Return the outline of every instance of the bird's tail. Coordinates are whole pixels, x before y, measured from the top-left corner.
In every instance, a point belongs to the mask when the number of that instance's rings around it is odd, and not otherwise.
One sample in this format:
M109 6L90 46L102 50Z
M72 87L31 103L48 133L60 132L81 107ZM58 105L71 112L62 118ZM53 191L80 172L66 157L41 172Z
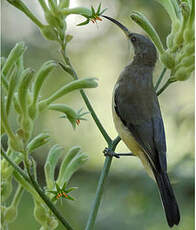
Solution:
M169 226L172 227L173 227L174 223L177 226L180 220L180 215L178 206L173 190L171 185L167 174L165 173L157 174L156 172L155 178L157 182L161 197L167 220Z

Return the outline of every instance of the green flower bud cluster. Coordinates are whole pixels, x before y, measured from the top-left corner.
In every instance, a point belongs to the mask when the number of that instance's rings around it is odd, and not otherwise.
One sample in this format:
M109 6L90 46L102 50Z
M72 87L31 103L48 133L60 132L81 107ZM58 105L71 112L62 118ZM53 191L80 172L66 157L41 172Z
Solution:
M9 207L1 206L1 217L2 217L1 221L2 227L4 227L6 228L8 224L12 223L17 218L18 210L18 206L22 197L24 190L22 186L20 185L18 185L18 187L14 195L14 197Z
M195 0L186 0L182 1L172 0L155 0L158 2L164 7L170 17L172 23L171 26L171 33L167 37L166 43L167 45L167 49L164 49L160 39L157 33L151 24L144 15L138 12L133 12L130 17L145 30L151 38L158 50L160 54L160 59L163 64L171 71L171 75L170 82L179 81L183 81L189 78L191 74L194 70L194 61L195 63L194 51L195 47L194 46L194 20Z
M70 106L61 104L51 104L57 99L75 90L79 90L85 88L92 88L97 87L97 81L93 78L86 78L79 80L74 80L64 85L51 94L48 98L41 99L40 95L41 89L48 76L57 65L54 61L46 61L36 73L29 68L25 68L23 64L23 55L26 48L24 42L19 42L11 51L7 58L1 58L2 62L1 64L2 68L1 74L2 84L1 110L2 126L2 131L4 135L8 137L8 148L6 154L17 166L22 160L33 169L35 179L36 177L36 164L28 159L28 155L49 141L49 135L46 133L41 133L32 138L35 120L39 117L40 112L44 109L48 109L57 111L63 113L63 117L68 119L74 129L80 120L86 120L82 117L87 113L83 113L82 110L77 111L73 110ZM4 158L1 162L2 175L1 188L1 195L3 202L9 198L12 191L12 182L13 176L23 188L30 192L36 201L35 206L35 215L41 224L43 229L55 229L58 223L47 207L40 198L34 187L21 177ZM80 168L87 159L87 157L77 146L77 152L71 151L64 157L68 160L63 160L58 179L61 188L65 181L68 182L74 172ZM62 148L56 145L50 151L45 166L45 176L47 184L46 191L54 189L55 185L54 175L54 171L61 152ZM4 207L4 221L8 224L15 220L17 213L17 206L12 205L8 207ZM10 110L16 119L17 128L13 129L11 123ZM45 213L40 212L40 210L45 210Z
M24 152L26 145L29 141L32 135L34 122L37 118L40 112L44 109L48 108L52 102L61 97L74 90L86 88L93 88L97 86L97 82L93 78L89 78L78 80L74 80L57 90L47 98L43 100L40 100L40 91L43 84L49 75L56 65L55 61L48 61L43 64L39 70L35 73L29 68L25 69L23 65L21 68L21 57L26 49L24 43L19 43L13 48L3 66L1 74L1 78L7 83L3 84L2 111L1 109L2 120L2 126L9 138L9 146L13 151L18 152ZM77 120L82 119L83 114L78 113L76 112L68 106L64 105L53 105L49 108L51 109L63 112L68 115L68 119L71 123L74 128ZM18 118L19 126L15 134L11 128L9 122L9 114L12 103L14 107ZM20 65L16 64L20 61Z
M67 154L64 154L64 150L60 145L55 145L51 147L44 166L44 171L46 182L45 190L44 190L47 195L51 200L51 201L56 202L61 196L70 200L75 200L67 193L69 193L76 189L76 187L67 188L67 185L72 175L76 171L85 163L87 159L87 155L81 152L80 147L74 147L69 150ZM34 215L37 222L42 226L40 229L55 229L58 225L58 221L48 208L43 202L42 200L38 199L36 194L33 194L34 200ZM55 173L55 169L58 163L60 157L62 157L62 153L63 157L58 176L56 182L54 177ZM27 190L32 193L31 188L28 188L24 185ZM40 139L37 136L36 140Z
M41 6L46 20L48 24L44 25L28 8L21 0L7 0L8 2L20 10L36 24L39 28L42 35L48 40L52 40L56 41L60 43L62 47L66 47L66 46L69 41L70 40L67 40L66 30L67 26L66 22L66 18L68 15L75 14L81 15L86 18L86 21L79 24L80 25L84 25L88 24L90 20L94 22L97 20L102 20L98 17L107 9L101 10L101 4L99 4L98 9L95 13L95 11L93 7L90 9L84 7L80 7L70 8L69 7L70 0L61 0L57 2L56 0L39 0L40 6Z

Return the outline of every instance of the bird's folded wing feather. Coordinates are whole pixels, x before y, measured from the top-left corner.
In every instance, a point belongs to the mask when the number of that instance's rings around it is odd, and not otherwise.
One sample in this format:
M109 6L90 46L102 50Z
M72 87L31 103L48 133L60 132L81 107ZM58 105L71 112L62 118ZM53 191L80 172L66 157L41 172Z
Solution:
M158 100L154 102L156 108L152 109L148 111L150 107L153 107L153 105L149 105L150 98L144 103L142 103L142 98L140 98L134 102L133 98L131 99L127 97L120 97L117 89L114 99L115 103L115 110L117 114L120 118L123 123L128 129L143 150L149 162L154 170L163 171L167 171L166 156L166 145L164 127L159 107L160 106L155 104L158 103Z

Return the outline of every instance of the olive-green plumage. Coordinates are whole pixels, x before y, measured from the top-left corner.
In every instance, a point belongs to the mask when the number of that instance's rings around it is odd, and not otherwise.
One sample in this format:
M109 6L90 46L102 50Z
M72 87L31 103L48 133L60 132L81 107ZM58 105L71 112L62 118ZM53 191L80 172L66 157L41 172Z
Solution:
M153 86L152 77L153 71L157 58L156 48L150 40L142 35L134 33L130 33L127 28L112 18L105 16L103 16L118 25L125 33L131 42L134 48L135 55L132 62L122 71L117 81L114 89L112 106L113 112L113 119L117 130L121 138L127 146L135 155L139 157L148 173L152 178L156 180L160 193L167 220L169 226L171 227L175 224L177 225L180 220L180 216L178 207L167 173L166 149L166 145L164 127L157 95Z

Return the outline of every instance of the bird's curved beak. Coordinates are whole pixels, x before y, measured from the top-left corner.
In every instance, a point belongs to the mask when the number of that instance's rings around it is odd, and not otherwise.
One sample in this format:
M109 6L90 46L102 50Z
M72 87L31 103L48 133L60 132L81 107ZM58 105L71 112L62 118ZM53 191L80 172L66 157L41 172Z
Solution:
M111 21L123 30L123 31L127 37L131 34L130 33L128 29L126 27L116 20L110 17L103 15L101 16Z

